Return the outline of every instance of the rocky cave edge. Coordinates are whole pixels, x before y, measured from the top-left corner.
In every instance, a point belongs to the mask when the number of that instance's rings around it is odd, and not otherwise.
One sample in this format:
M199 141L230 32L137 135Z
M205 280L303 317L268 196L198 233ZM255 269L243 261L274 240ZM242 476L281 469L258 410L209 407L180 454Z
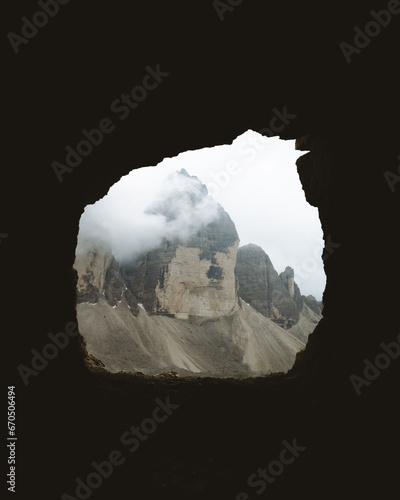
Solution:
M296 148L307 152L297 160L298 172L308 203L318 207L325 240L323 257L327 283L323 298L323 318L310 336L305 350L298 354L295 365L286 375L278 374L247 380L225 380L207 379L200 382L194 376L181 379L166 375L157 378L132 374L109 374L93 356L88 355L82 337L68 355L81 384L87 384L100 396L116 402L118 407L128 407L143 398L143 409L151 395L167 394L177 401L186 400L185 418L195 418L196 425L217 425L217 431L203 430L193 441L207 457L216 453L210 441L221 439L216 448L229 449L228 429L234 432L225 419L243 418L242 425L256 427L250 434L254 442L261 436L266 445L278 450L279 443L267 428L281 436L292 433L309 446L314 446L309 457L290 474L287 482L280 486L282 491L294 492L299 487L313 492L331 479L328 470L340 462L343 480L331 487L340 489L339 485L351 484L355 495L369 465L374 472L379 469L374 458L380 456L384 447L380 439L371 439L369 413L376 420L376 405L388 404L388 398L392 397L391 385L372 389L366 404L360 408L349 379L350 373L361 373L363 358L374 359L380 342L395 340L392 312L396 309L392 297L386 297L384 308L375 295L369 293L370 281L365 263L368 255L383 255L378 241L387 237L393 213L386 212L387 219L383 224L376 219L377 204L371 204L370 193L376 191L376 183L382 183L379 211L391 208L392 199L380 172L376 168L381 152L367 150L364 144L375 144L377 136L359 126L357 133L348 131L338 140L330 126L316 131L301 127L305 134L284 137L296 139ZM140 466L146 473L154 466L160 475L156 479L151 471L153 497L168 491L173 495L190 492L193 498L205 498L201 492L197 497L193 492L225 491L245 482L234 477L238 467L246 468L246 459L231 464L226 456L216 467L220 470L226 469L226 481L204 479L203 487L194 479L180 479L185 467L179 457L171 458L168 447L173 445L166 437L163 450L155 467L150 456L140 458ZM111 177L98 175L97 183L103 186L86 194L93 201L106 193L108 185L119 177L113 169ZM318 439L336 439L333 452L327 460L329 466L315 466L316 456L325 452L324 444ZM242 453L253 454L250 463L255 465L265 460L263 451L253 449L247 440L239 439ZM209 478L209 468L202 469L201 460L193 459L190 463L204 477ZM237 397L245 408L260 412L260 416L244 417L245 409L236 410ZM267 417L259 407L264 399L274 406L274 412ZM72 271L70 280L72 305L75 301L76 274ZM379 307L386 312L377 317L368 313ZM305 479L310 467L319 478ZM349 442L354 455L343 458ZM222 410L218 403L221 396L228 409ZM388 258L396 246L386 248ZM128 487L129 481L124 479L120 488ZM394 422L396 412L392 409L390 421ZM368 442L368 454L361 458ZM390 425L384 433L390 438ZM298 416L291 423L293 410ZM202 449L202 438L209 444ZM171 476L175 485L168 486ZM365 237L373 232L374 238ZM164 451L169 458L162 458Z
M67 422L74 422L77 406L84 414L85 426L79 430L71 424L62 445L67 448L85 439L91 446L62 476L61 485L85 468L95 454L101 456L115 445L116 433L104 432L105 425L122 430L150 413L156 397L169 397L180 404L182 412L144 453L133 458L129 465L143 476L142 481L136 480L137 491L151 491L152 498L191 494L192 498L212 498L215 492L222 495L247 489L242 470L250 471L280 450L282 439L294 436L311 450L275 489L292 494L301 489L317 496L326 483L339 490L344 484L351 485L353 495L358 492L368 470L383 477L396 463L379 466L375 458L385 453L385 442L391 442L396 415L393 385L378 380L361 405L349 380L349 374L362 374L362 359L374 359L380 342L393 342L396 332L392 316L397 307L393 295L370 293L370 272L383 284L388 276L371 266L371 259L384 261L394 257L395 241L382 248L380 241L388 241L395 226L393 198L384 179L382 156L394 152L387 135L380 138L386 148L366 148L365 144L378 144L377 135L359 125L357 133L341 130L340 141L330 127L319 127L318 132L301 127L303 134L294 133L297 148L308 150L296 163L307 201L318 208L325 239L324 260L327 283L323 298L323 318L310 336L305 350L298 354L294 367L285 375L276 374L247 380L227 380L144 376L124 373L110 375L93 356L88 355L83 337L72 342L57 367L52 367L44 376L57 377L49 381L44 395L59 393L58 412L65 412L65 401L70 401ZM111 185L131 169L131 165L124 170L107 167L96 172L96 184L86 188L73 225L69 225L68 237L65 241L67 255L57 263L69 293L65 298L70 305L64 324L75 316L77 275L73 268L79 216L84 205L103 196ZM102 489L101 499L112 491L125 491L132 486L128 469ZM189 453L186 445L176 440L182 429L190 436L189 442L198 456L182 459ZM339 464L342 476L339 483L332 484L330 471ZM327 453L325 441L334 442L325 461L318 463L319 457ZM237 454L228 456L234 434ZM238 421L246 433L237 437ZM371 428L378 428L379 435L371 434ZM385 407L385 413L376 413L379 407ZM99 413L103 416L93 425ZM386 218L378 219L377 211ZM377 183L382 186L377 195ZM383 314L373 315L379 309Z
M76 320L76 274L73 269L80 217L85 206L103 197L114 183L133 169L156 164L183 151L228 143L246 130L267 128L276 108L296 116L277 135L284 139L294 139L304 154L296 164L307 201L318 209L325 240L324 261L327 283L323 298L323 317L290 373L246 380L174 379L107 373L86 351L82 337L72 338L64 351L24 387L20 381L19 409L23 434L19 465L20 491L53 500L65 492L74 493L76 476L86 478L93 460L102 461L118 446L121 434L152 414L155 399L168 397L181 407L133 454L125 453L126 462L93 494L93 498L150 498L232 499L242 490L257 498L245 484L249 475L278 456L284 440L296 440L308 449L269 487L270 498L391 498L398 489L398 462L390 457L399 444L398 359L357 397L348 377L352 374L363 375L364 359L375 360L381 342L393 342L399 332L398 307L398 243L399 183L393 193L384 176L385 172L398 173L399 133L398 71L396 48L399 16L347 65L338 45L340 40L352 41L354 25L364 26L370 19L368 8L379 9L375 2L338 2L324 10L300 1L291 6L244 2L221 24L211 5L197 12L197 22L180 20L185 9L162 2L155 17L152 4L137 13L137 29L132 29L131 16L112 13L108 5L96 5L96 15L105 22L86 24L65 41L77 14L73 6L36 37L14 60L11 75L18 64L20 76L9 122L15 133L9 170L16 176L15 185L26 210L22 216L13 213L9 237L1 245L7 285L6 310L12 317L11 347L7 353L13 367L31 362L30 349L46 345L48 332L64 331L66 323ZM144 66L158 63L171 74L138 109L135 118L129 117L96 151L59 184L50 166L83 127L95 127L110 101L142 80ZM132 63L132 53L144 45L147 52ZM249 36L236 36L251 25ZM59 73L59 85L49 85ZM95 46L99 60L89 51ZM32 76L26 86L27 70Z
M347 252L353 252L356 247L355 234L366 226L362 221L346 217L346 211L350 214L356 214L360 206L353 206L352 192L359 192L359 183L367 182L367 167L360 172L359 166L371 164L371 153L366 159L366 144L371 144L368 140L368 131L359 127L358 133L351 133L347 140L344 136L341 141L332 143L332 133L320 131L307 133L301 136L283 134L283 139L296 139L295 149L307 152L297 160L297 171L308 203L318 208L324 236L325 246L322 256L327 277L327 285L323 297L323 318L309 337L306 349L298 354L296 363L289 373L281 380L305 377L309 380L323 376L324 382L335 381L336 377L341 375L348 378L349 369L344 369L351 366L352 356L373 351L379 343L378 338L365 335L361 328L354 328L351 339L342 335L350 328L343 328L342 322L348 321L348 314L357 302L357 295L361 294L365 274L353 269L354 278L359 285L355 288L344 286L348 281L346 263ZM103 364L86 351L84 339L80 336L75 356L84 362L85 369L96 372L104 370ZM100 172L96 184L103 187L87 194L91 203L102 197L114 183L108 176L102 181ZM76 286L77 282L76 270L72 269L71 285L74 291L73 296L74 305L77 300ZM339 314L334 304L339 295L341 304ZM360 228L350 227L346 219L354 224L360 224ZM340 348L341 342L346 343L347 348L345 352ZM344 198L336 195L336 190L342 190ZM341 171L348 182L342 185ZM360 255L352 256L355 263ZM116 183L120 177L113 174ZM340 221L334 215L341 213ZM262 383L268 384L268 375ZM372 210L373 206L369 204L368 211ZM344 364L338 365L338 359ZM384 225L378 230L383 231Z

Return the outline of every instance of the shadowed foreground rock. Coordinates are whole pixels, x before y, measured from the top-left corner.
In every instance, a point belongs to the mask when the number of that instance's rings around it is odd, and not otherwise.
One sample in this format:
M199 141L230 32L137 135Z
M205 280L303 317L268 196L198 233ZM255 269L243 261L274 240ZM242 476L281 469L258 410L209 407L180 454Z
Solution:
M135 2L133 13L129 2L70 2L15 55L5 36L4 121L9 138L4 142L5 160L1 172L1 232L0 258L2 282L2 335L8 384L17 386L17 499L60 500L64 492L76 499L77 477L86 482L93 463L107 460L113 450L120 450L125 461L91 493L90 499L203 500L231 500L242 497L277 499L397 498L398 494L399 448L399 359L393 361L357 396L349 380L351 373L363 377L364 358L374 362L382 343L393 343L399 333L398 261L400 253L398 231L400 185L397 181L399 158L398 15L347 63L338 45L343 41L353 45L356 25L363 31L372 18L370 11L388 10L388 1L338 2L328 4L312 2L237 2L220 20L211 2ZM155 164L184 151L230 143L244 131L270 128L273 123L282 139L303 139L304 154L297 165L307 200L318 208L326 244L324 257L327 285L323 298L325 314L289 373L244 380L151 377L108 373L86 352L82 338L76 337L25 386L16 369L19 364L30 366L33 353L49 343L48 332L63 332L67 323L76 320L76 273L73 268L80 217L85 207L106 195L108 188L134 168ZM117 128L59 183L50 162L64 159L67 145L76 146L83 128L91 130L107 115ZM146 64L171 74L123 121L109 109L112 101L141 83ZM247 478L278 458L284 440L307 448L259 496ZM121 441L121 435L144 422L148 431L157 398L167 399L180 407L132 452ZM32 19L38 4L8 2L6 29L20 34L22 16ZM284 111L292 116L283 123L272 110Z

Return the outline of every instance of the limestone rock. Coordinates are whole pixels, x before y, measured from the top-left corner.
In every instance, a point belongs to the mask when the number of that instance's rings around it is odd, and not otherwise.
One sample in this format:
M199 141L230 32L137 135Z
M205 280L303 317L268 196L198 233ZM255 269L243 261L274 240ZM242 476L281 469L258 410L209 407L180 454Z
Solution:
M92 244L92 249L84 253L77 253L74 266L78 273L77 296L77 304L87 302L93 304L97 304L101 296L105 297L109 305L115 307L121 302L123 294L134 316L138 313L138 304L135 297L128 288L120 272L119 266L112 254L110 249L107 245L96 243Z
M100 295L104 290L106 282L106 275L111 266L113 259L111 250L108 246L97 243L92 246L92 248L85 253L77 253L74 266L78 273L78 282L77 286L78 298L78 303L85 302L95 303L98 302Z
M323 307L322 302L316 300L314 296L310 295L306 296L302 296L304 302L317 316L321 316L322 314L322 309Z
M236 269L239 286L239 295L243 300L251 305L258 311L265 316L270 318L286 330L298 322L303 305L303 300L298 286L294 281L294 270L288 266L283 273L278 274L274 268L269 257L261 247L253 244L250 244L239 248L238 252Z
M171 223L181 222L181 207L206 206L213 220L197 225L190 220L196 209L186 219L187 226L181 237L165 238L159 246L120 265L107 245L92 242L87 253L77 253L75 264L78 274L78 319L80 331L86 340L88 352L100 360L112 372L122 371L137 372L165 377L193 374L218 377L247 376L286 371L292 367L297 352L301 349L320 318L320 304L311 296L303 297L294 279L294 270L288 266L279 276L264 249L252 244L239 248L239 238L234 224L229 215L220 205L209 203L206 187L196 178L181 170L176 176L177 187L189 185L189 192L175 190L148 209L151 213L162 215Z
M302 343L304 347L308 340L309 335L313 332L315 328L321 319L321 314L312 310L305 302L300 313L298 322L287 330Z
M184 242L164 240L161 246L123 266L121 272L128 288L148 312L155 314L168 314L185 320L191 316L216 317L234 312L239 307L235 269L239 238L234 223L222 207L218 206L218 217L206 226L201 227L197 232Z
M236 272L239 286L239 295L243 300L251 305L262 314L267 317L271 317L272 311L272 304L269 292L269 285L271 285L273 280L277 281L277 275L269 258L260 246L249 244L239 248L237 256Z
M158 282L156 288L157 306L157 312L163 312L173 314L178 318L187 319L191 316L210 317L218 317L230 314L238 309L238 303L235 272L236 256L238 245L238 241L230 247L227 252L213 252L213 265L211 260L201 258L201 248L178 245L175 255L163 273L163 279Z

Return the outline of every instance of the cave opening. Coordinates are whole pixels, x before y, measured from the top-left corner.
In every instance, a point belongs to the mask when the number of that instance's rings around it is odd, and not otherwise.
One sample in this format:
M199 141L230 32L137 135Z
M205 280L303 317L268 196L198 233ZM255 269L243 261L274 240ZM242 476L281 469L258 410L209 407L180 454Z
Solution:
M110 188L106 196L92 205L88 205L81 217L74 267L77 272L77 319L88 353L98 359L109 373L124 372L158 376L187 377L246 378L274 373L286 373L294 364L297 353L305 348L308 337L322 317L322 295L326 280L321 257L324 244L317 209L306 202L295 164L301 153L295 149L294 141L264 136L249 129L230 144L184 152L173 158L166 158L156 166L133 170Z

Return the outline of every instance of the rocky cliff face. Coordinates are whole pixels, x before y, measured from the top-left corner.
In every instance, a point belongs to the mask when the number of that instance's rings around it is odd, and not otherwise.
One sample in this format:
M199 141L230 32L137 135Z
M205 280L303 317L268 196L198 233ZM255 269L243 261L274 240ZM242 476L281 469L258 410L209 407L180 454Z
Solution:
M270 259L261 247L251 244L240 248L239 247L236 270L239 284L239 293L241 297L263 315L270 318L284 328L289 328L298 321L302 303L300 292L297 286L294 282L294 274L293 269L287 267L285 271L279 275L275 270Z
M270 318L282 327L288 329L298 322L304 304L304 300L297 285L294 280L294 270L287 266L285 271L279 274L275 270L269 257L261 247L253 244L249 244L238 249L236 270L239 284L239 293L241 297L263 315ZM319 303L310 295L309 303L316 309Z
M238 241L225 252L215 252L212 260L201 258L202 249L179 245L173 258L163 273L163 279L158 281L155 291L157 307L157 312L173 313L176 318L187 319L191 316L195 316L212 318L227 315L238 309L238 299L236 287L235 268Z
M269 257L259 246L249 244L238 249L239 239L234 223L222 207L215 204L215 213L212 220L181 238L166 239L157 247L120 265L115 259L110 248L106 244L92 243L89 251L77 254L75 266L78 272L78 319L90 353L97 357L112 371L140 371L153 374L167 370L175 370L183 374L193 373L216 376L251 375L276 371L287 371L292 366L297 352L304 346L308 336L320 319L320 305L312 296L303 297L294 279L294 270L288 267L278 275ZM161 214L172 223L179 218L180 200L196 204L207 198L207 190L197 178L190 178L185 170L177 175L188 176L196 188L189 193L175 193L150 209L153 214Z
M322 302L317 301L314 296L310 295L306 296L302 296L304 302L317 316L321 316L322 314Z
M111 252L111 248L103 244L93 243L92 248L85 253L81 253L77 254L74 266L78 273L77 294L77 304L84 303L97 304L103 295L108 304L114 308L118 304L124 295L126 300L134 315L138 315L138 304L135 297L128 288L125 281L121 275L119 266Z
M85 302L94 303L98 302L101 293L104 291L106 283L106 275L114 260L110 248L105 245L99 244L91 246L93 247L85 253L77 254L74 266L78 273L78 281L77 285L78 299L78 303Z
M191 221L184 221L188 228L182 233L182 237L169 240L165 238L160 246L119 266L107 245L95 242L86 244L91 250L77 255L75 266L79 274L78 291L78 303L84 302L97 303L101 294L105 296L108 303L115 307L124 293L133 313L137 315L137 303L142 304L145 310L152 314L163 314L182 319L192 317L211 318L231 314L239 308L235 270L239 238L234 224L227 212L219 205L209 200L206 186L201 183L197 177L192 177L183 169L173 175L179 186L189 181L190 190L174 189L161 201L148 208L149 213L164 216L168 222L173 223L182 219L182 206L191 206L200 210L205 207L213 218L208 224L197 227L195 232L190 232Z
M235 272L236 258L239 240L234 224L222 207L218 207L218 216L214 221L199 230L184 243L177 241L173 242L165 240L162 246L123 266L121 272L128 287L148 312L158 314L169 314L182 319L187 319L191 316L217 317L231 313L238 309L238 298Z
M227 212L219 205L213 202L205 207L214 215L211 221L183 237L170 240L165 239L161 246L122 265L121 272L128 288L148 312L155 314L168 314L181 319L187 319L191 316L216 317L232 313L238 308L238 299L235 272L236 258L239 242L239 238L234 224ZM179 220L182 216L182 206L202 207L204 201L208 200L207 188L197 177L191 176L183 169L174 176L190 182L191 193L175 190L168 196L148 209L149 213L164 216L170 223Z

